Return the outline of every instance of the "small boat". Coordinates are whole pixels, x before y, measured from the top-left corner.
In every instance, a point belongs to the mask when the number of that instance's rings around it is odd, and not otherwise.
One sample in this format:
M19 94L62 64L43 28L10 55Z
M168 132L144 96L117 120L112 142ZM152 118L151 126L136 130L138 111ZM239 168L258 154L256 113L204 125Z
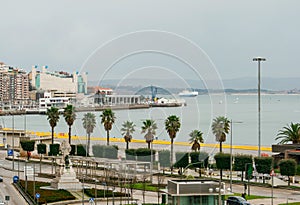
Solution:
M191 91L185 90L181 92L178 94L180 97L194 97L198 95L198 92L196 91Z

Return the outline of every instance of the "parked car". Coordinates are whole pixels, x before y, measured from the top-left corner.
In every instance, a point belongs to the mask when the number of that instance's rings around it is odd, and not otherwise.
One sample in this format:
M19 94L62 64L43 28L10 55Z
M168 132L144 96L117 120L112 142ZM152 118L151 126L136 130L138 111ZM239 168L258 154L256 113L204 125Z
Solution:
M0 176L0 182L3 182L3 178L4 177Z
M227 201L227 205L250 205L250 203L242 197L238 196L232 196L228 197Z

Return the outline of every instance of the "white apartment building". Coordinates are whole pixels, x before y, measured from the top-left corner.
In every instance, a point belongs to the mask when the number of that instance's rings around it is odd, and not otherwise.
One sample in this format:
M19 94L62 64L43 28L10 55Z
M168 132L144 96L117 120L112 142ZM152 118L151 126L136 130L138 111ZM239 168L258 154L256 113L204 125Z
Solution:
M52 94L49 92L45 92L44 95L44 97L39 99L39 112L46 112L48 108L55 107L59 109L59 111L63 111L63 110L70 102L70 98L68 97L52 97Z
M48 67L47 66L43 66L41 71L37 71L37 66L33 66L31 71L30 74L30 80L32 88L37 90L52 91L57 91L67 93L87 93L87 73L85 72L81 74L80 75L77 71L72 74L62 71L56 72L52 72L48 71Z

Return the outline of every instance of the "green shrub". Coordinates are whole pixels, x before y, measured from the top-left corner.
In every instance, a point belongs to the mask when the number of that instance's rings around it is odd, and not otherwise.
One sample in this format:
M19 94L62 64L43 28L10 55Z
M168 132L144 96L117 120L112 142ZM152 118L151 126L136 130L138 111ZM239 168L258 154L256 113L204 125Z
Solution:
M24 151L30 151L28 152L34 151L34 149L35 141L33 140L22 140L24 141L20 141L21 146Z
M136 161L136 150L134 149L127 149L125 150L126 156L126 160L132 160Z
M37 145L38 154L46 154L47 153L46 150L46 146L47 148L46 144L43 144L41 143Z
M176 161L173 166L177 168L186 168L184 167L188 166L189 162L189 154L186 152L177 152L175 153Z
M55 202L59 202L67 200L74 200L75 198L71 193L65 190L53 190L41 189L40 187L50 186L50 183L35 181L35 193L39 193L40 195L39 204L51 203ZM28 181L27 184L28 182L27 188L28 186L27 193L32 197L30 198L34 198L33 183L33 181ZM20 180L20 185L24 191L25 186L25 182L24 180Z
M136 149L136 154L138 162L139 161L150 162L151 160L151 149L143 148L138 148L140 149ZM154 150L152 150L153 158L154 159L152 159L154 163L155 160L155 155L156 151Z
M197 168L198 166L198 168L203 167L207 167L208 165L208 157L209 159L208 153L204 152L191 152L190 155L191 159L191 163L193 163L193 167Z
M76 145L71 145L71 148L70 155L75 155L76 153Z
M50 144L50 149L49 156L57 156L59 153L60 144Z
M97 189L97 198L100 197L111 197L113 196L113 192L111 190L107 190ZM93 188L91 189L84 189L84 193L88 196L94 198L95 196L95 189ZM125 193L118 192L114 192L114 196L117 197L122 197L120 196L125 197L130 196L130 193L129 195Z
M163 150L158 152L159 158L159 162L161 167L169 167L171 166L170 159L170 151L168 150Z
M116 149L116 146L97 145L93 145L92 150L93 150L93 154L95 157L104 158L117 159L118 157L118 149Z
M214 157L214 158L216 161L216 165L218 169L230 169L230 154L224 153L217 153Z
M77 156L86 156L87 152L86 154L86 145L82 144L78 144L77 147Z
M271 157L255 157L254 160L256 169L258 173L267 174L269 174L271 171L273 162L273 158Z

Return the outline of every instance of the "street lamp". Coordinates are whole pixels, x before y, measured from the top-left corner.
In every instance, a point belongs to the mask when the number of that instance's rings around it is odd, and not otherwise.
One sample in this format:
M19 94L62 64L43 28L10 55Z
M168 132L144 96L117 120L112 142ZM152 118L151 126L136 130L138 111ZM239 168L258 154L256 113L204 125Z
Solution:
M232 166L233 158L232 154L233 134L233 123L243 123L240 121L232 121L232 120L231 118L230 125L230 189L232 193Z
M257 61L258 63L258 155L260 158L261 152L261 113L260 113L261 111L260 100L261 102L260 97L260 67L261 61L266 61L266 59L262 57L256 57L252 59L254 60L252 61Z

